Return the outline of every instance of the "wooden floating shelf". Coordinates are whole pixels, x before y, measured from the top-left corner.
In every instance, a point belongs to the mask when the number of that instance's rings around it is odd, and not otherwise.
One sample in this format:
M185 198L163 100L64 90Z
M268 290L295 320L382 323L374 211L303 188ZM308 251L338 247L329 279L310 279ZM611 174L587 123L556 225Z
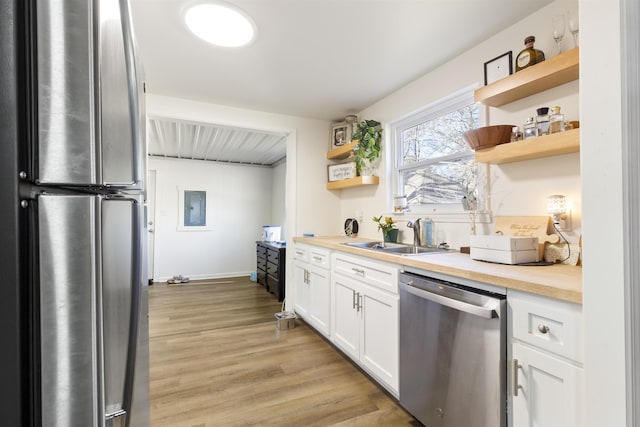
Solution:
M474 96L475 101L494 107L498 107L514 101L575 80L579 79L579 48L577 47L568 51L522 70L476 90Z
M326 186L327 190L337 190L341 189L354 187L368 185L379 185L379 176L358 176L358 177L346 179L338 181L328 182Z
M520 141L502 144L486 149L476 150L475 155L475 159L478 163L501 164L534 159L570 153L579 152L580 148L580 128L567 131Z
M335 160L339 160L348 158L353 152L353 148L357 145L359 141L353 141L343 146L336 148L330 151L326 154L327 159Z

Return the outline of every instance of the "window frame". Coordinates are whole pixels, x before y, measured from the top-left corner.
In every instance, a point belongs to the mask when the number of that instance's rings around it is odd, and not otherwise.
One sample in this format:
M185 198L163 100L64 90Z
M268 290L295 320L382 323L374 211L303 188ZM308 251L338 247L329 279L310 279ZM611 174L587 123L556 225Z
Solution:
M402 181L401 174L406 171L417 169L449 159L460 159L474 156L474 152L471 148L461 153L452 154L440 157L436 160L432 159L425 160L407 165L400 165L402 157L402 133L406 129L434 119L468 105L475 103L474 92L478 85L473 84L456 91L396 120L389 125L390 146L392 147L390 164L392 180L391 189L388 199L389 206L393 207L393 200L396 195L403 195ZM432 203L410 207L409 214L428 215L433 218L441 215L454 216L463 214L463 221L467 220L469 212L464 210L461 203ZM480 166L477 163L477 184L476 192L479 200L484 199L483 195L485 186L481 181L484 177ZM486 125L487 108L478 103L479 115L479 126ZM478 211L483 211L479 203Z

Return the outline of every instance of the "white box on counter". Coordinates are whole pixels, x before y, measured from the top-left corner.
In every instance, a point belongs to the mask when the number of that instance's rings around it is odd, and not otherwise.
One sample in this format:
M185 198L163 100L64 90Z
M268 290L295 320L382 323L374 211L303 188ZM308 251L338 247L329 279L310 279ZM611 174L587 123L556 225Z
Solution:
M533 262L538 262L538 253L537 249L531 250L513 251L509 251L481 248L470 247L470 255L471 259L506 264L519 264Z
M497 235L472 235L470 238L470 247L492 249L496 250L509 251L536 250L537 252L539 242L537 237L520 237Z
M519 237L496 235L477 235L475 236L470 236L470 255L471 259L507 264L518 264L538 261L538 237Z

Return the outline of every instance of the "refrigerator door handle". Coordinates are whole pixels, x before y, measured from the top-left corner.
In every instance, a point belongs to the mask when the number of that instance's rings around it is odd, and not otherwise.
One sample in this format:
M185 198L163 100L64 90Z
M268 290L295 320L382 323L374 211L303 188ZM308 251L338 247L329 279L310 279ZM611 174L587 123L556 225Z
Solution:
M141 104L144 96L141 90L141 83L139 80L140 72L136 58L133 30L129 0L119 0L123 35L125 61L125 65L127 72L127 87L129 98L129 107L133 146L133 176L136 183L142 183L145 178L145 166L146 160L145 156L146 146L144 131L142 124L144 112Z

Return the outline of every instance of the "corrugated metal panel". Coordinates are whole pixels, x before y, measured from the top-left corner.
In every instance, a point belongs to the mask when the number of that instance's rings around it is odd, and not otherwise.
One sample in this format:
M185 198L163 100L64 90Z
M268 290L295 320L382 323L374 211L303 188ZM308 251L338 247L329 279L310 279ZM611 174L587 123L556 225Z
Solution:
M148 148L150 156L235 163L271 166L286 156L287 135L282 133L275 133L203 123L190 122L173 119L159 118L152 117L147 120L148 132Z

